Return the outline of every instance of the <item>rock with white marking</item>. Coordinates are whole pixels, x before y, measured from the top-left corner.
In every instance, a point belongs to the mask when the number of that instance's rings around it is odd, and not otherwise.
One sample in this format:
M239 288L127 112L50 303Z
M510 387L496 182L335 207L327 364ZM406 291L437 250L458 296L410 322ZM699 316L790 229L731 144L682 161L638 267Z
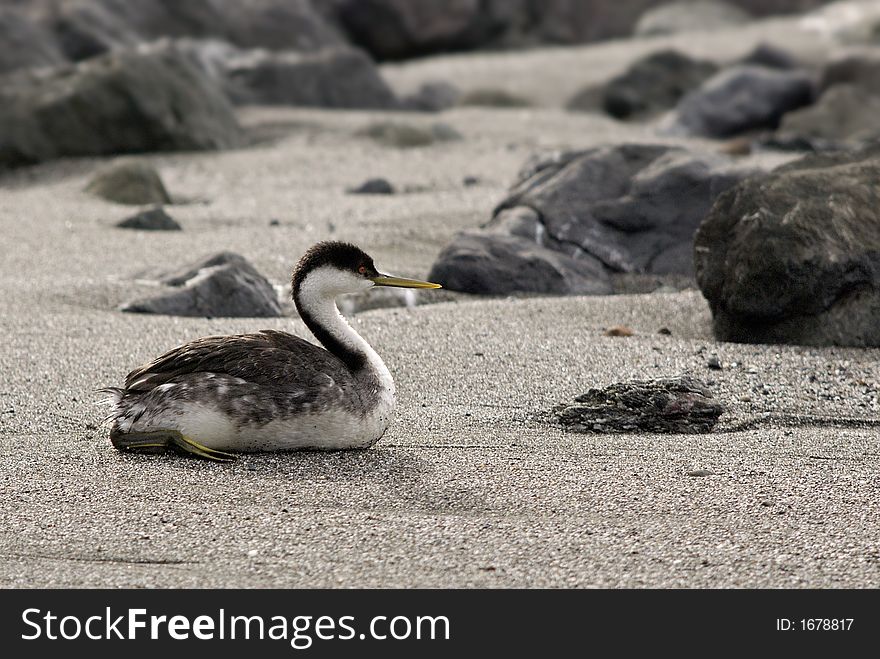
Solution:
M283 315L274 287L254 267L241 256L229 253L222 253L203 260L185 269L180 273L164 278L164 282L176 284L158 295L134 301L122 306L121 310L128 312L203 317L275 317Z

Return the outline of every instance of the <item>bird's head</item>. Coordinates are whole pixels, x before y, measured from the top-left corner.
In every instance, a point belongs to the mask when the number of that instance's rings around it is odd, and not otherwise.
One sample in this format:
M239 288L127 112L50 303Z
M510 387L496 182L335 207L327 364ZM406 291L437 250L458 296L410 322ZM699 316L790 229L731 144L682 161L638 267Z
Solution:
M294 297L298 297L298 292L306 285L310 290L327 297L356 293L377 286L431 289L442 288L439 284L423 281L390 276L378 272L371 257L355 245L336 241L326 241L312 246L302 257L293 271L292 282Z

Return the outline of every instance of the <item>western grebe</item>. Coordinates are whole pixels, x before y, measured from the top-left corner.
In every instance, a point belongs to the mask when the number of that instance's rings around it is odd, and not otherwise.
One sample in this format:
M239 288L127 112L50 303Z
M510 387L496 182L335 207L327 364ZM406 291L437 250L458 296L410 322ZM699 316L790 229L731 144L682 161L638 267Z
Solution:
M355 245L339 242L321 242L307 251L292 273L292 297L304 323L326 349L282 331L268 330L238 335L205 337L179 346L128 374L124 386L105 389L112 401L110 441L118 450L151 452L173 448L214 461L233 459L231 452L252 452L303 449L355 449L371 447L387 430L396 401L393 378L377 352L344 320L335 303L336 296L355 293L377 286L416 288L440 288L439 284L379 274L371 258Z

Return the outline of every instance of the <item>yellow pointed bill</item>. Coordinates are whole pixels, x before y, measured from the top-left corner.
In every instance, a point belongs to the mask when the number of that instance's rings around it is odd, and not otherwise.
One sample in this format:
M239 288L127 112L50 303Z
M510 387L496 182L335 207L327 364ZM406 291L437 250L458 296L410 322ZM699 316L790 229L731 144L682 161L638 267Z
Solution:
M395 277L384 275L380 275L371 278L375 285L382 286L423 289L438 289L443 287L435 283L411 279Z

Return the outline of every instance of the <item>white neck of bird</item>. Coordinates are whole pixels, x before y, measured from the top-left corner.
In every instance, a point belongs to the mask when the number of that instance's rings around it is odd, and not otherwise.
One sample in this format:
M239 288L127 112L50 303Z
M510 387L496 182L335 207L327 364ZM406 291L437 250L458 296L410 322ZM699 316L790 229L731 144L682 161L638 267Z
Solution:
M378 353L359 335L338 310L335 300L339 295L354 293L372 288L373 283L367 279L329 267L321 267L309 273L294 292L294 301L303 321L325 348L338 357L353 371L359 371L364 368L369 369L383 384L392 385L390 373Z

